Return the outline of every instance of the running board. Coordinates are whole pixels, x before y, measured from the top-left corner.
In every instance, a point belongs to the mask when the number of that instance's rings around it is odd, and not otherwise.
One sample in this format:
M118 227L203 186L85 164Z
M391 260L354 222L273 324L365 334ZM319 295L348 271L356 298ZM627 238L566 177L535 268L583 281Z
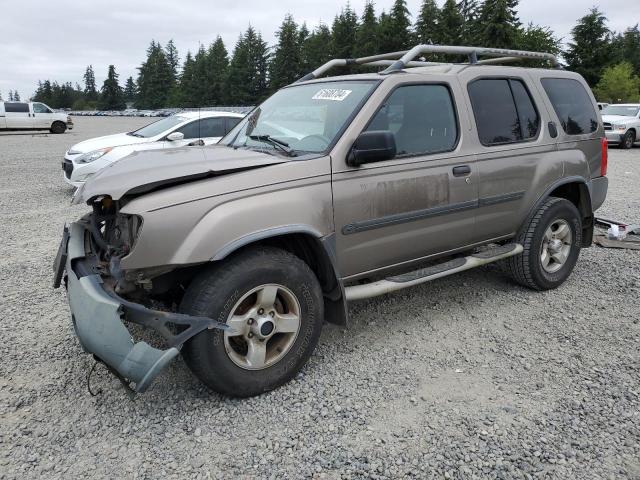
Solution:
M345 288L346 300L353 300L365 299L410 287L477 267L520 254L523 250L523 245L515 243L510 243L473 254L466 257L455 258L446 262L403 274L391 277L367 284L349 286Z

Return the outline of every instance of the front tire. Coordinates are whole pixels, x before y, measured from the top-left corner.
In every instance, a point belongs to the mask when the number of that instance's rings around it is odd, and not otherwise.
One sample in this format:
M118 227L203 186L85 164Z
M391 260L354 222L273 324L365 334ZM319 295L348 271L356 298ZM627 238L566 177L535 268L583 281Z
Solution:
M582 226L581 217L575 205L566 199L551 197L546 201L530 219L518 237L517 242L523 245L524 250L521 254L507 259L507 267L514 280L522 285L535 290L547 290L557 288L569 277L577 261L580 252L582 240Z
M52 124L52 125L50 129L51 133L58 134L63 134L66 130L66 124L62 122L58 121L57 121Z
M631 130L627 132L626 133L623 138L621 143L621 147L624 149L631 149L633 146L635 142L635 135L634 131Z
M183 348L184 359L194 374L212 390L232 397L251 397L271 390L292 379L310 357L320 336L323 319L323 301L322 292L316 277L307 264L293 254L276 248L261 247L243 251L204 271L196 277L188 288L181 303L180 310L193 315L207 316L230 325L232 329L226 332L218 329L206 330L193 337Z

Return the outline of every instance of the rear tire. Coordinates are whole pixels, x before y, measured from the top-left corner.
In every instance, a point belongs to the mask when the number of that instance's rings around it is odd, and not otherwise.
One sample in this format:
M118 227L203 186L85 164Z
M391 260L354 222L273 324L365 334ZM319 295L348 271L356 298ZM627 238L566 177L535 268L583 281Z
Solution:
M624 135L624 136L621 143L621 148L626 149L631 149L633 146L635 142L635 132L631 130Z
M52 124L52 125L50 129L51 133L58 134L63 134L66 130L66 124L62 122L58 121L57 121Z
M310 357L320 336L323 319L323 300L321 288L314 274L306 263L291 253L276 248L260 247L244 251L208 268L195 278L188 288L181 303L180 311L194 315L207 316L232 326L232 330L225 332L218 329L204 330L185 344L183 354L185 361L194 374L212 390L232 397L250 397L273 389L292 379Z
M582 226L581 217L575 205L566 199L552 197L545 201L529 221L517 238L517 242L523 245L524 249L522 253L508 259L506 263L509 273L516 282L531 289L540 290L547 290L557 288L569 277L577 261L580 252L582 239Z

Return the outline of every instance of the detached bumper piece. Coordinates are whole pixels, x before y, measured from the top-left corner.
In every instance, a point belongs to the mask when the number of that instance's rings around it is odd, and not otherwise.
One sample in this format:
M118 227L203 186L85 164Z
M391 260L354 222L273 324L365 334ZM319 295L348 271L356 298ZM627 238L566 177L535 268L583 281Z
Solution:
M190 338L208 328L228 329L227 325L205 317L196 317L177 313L154 310L122 298L106 287L95 265L92 254L85 252L85 225L73 222L68 228L68 239L64 236L61 251L65 250L64 242L68 241L65 255L59 255L60 261L64 261L67 274L67 293L75 332L83 349L102 362L127 385L138 394L144 392L155 378L178 354L183 343ZM134 323L153 329L165 338L169 348L165 350L155 348L143 341L135 342L123 321Z

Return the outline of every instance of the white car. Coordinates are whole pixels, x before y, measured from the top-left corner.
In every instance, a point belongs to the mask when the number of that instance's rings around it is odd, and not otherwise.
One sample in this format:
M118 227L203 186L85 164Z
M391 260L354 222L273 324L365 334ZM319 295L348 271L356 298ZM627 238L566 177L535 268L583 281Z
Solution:
M100 137L84 141L72 146L66 153L62 165L65 181L76 187L82 185L89 177L108 165L135 152L158 149L173 148L189 145L208 145L216 143L242 119L245 115L229 112L216 111L214 112L184 112L164 118L134 131Z
M618 145L623 148L628 149L633 147L634 143L640 140L640 104L611 104L602 109L601 113L606 137L610 144Z
M60 134L74 127L71 118L65 113L56 113L49 107L43 103L39 102L18 102L0 101L0 130L48 130L52 133Z

